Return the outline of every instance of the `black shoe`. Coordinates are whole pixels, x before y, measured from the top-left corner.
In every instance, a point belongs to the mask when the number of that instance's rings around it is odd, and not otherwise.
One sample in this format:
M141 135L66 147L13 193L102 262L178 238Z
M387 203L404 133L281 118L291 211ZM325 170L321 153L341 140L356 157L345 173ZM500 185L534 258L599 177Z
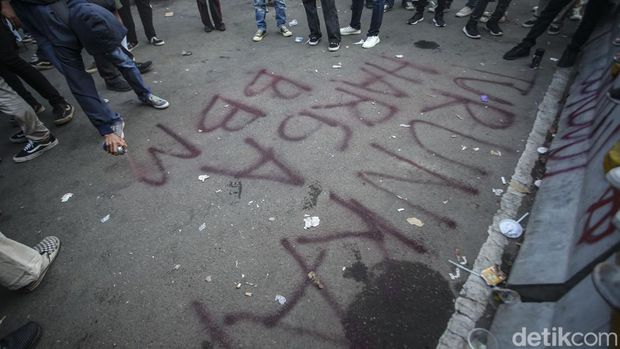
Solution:
M224 23L220 23L219 25L216 25L216 29L219 31L225 31L226 29L226 27Z
M562 55L557 64L557 66L563 68L572 67L575 63L577 59L579 53L580 52L575 50L568 48L566 49L565 49Z
M433 22L436 27L444 27L446 26L445 22L443 18L443 13L436 13L433 19Z
M124 92L131 91L132 89L130 85L123 79L119 77L112 80L106 81L106 88L109 90L119 92Z
M0 348L19 349L31 349L35 347L39 340L41 335L41 326L35 322L31 321L24 325L14 331L10 333L0 340Z
M134 49L139 46L139 42L131 43L133 42L128 42L127 46L127 50L131 52Z
M165 41L154 36L155 37L150 38L149 43L155 46L161 46L165 44Z
M424 20L424 16L423 12L419 11L421 12L416 12L407 22L407 24L412 25L414 25Z
M531 47L522 43L520 43L507 52L503 57L503 59L508 60L514 60L519 58L528 57L529 57L530 53Z
M607 94L608 98L609 98L618 105L620 102L620 88L615 88L617 89L610 90Z
M308 41L308 45L312 46L316 46L320 42L321 38L316 36L311 36Z
M489 31L491 35L496 36L501 36L503 35L503 31L502 30L499 26L497 22L498 21L489 21L486 23L486 27Z
M58 141L51 133L47 140L34 142L36 141L29 140L25 147L17 154L13 158L14 162L19 163L28 161L37 158L45 152L53 148L58 144Z
M479 33L478 28L477 21L471 20L469 20L466 25L463 29L463 33L468 37L474 39L480 39L481 37Z
M204 27L204 31L208 33L213 31L213 28L206 26Z
M63 125L71 121L73 118L75 110L73 106L70 103L60 104L61 105L54 106L53 110L54 118L55 116L54 124L57 126Z
M26 143L28 140L23 132L21 130L9 137L9 141L13 143Z
M38 70L46 70L54 68L50 61L45 60L38 58L34 61L31 61L30 64L36 68Z
M328 51L333 52L338 51L340 47L340 43L338 42L330 42L328 47Z
M135 62L136 67L137 67L141 74L144 74L150 71L152 66L152 61L146 61L144 62Z

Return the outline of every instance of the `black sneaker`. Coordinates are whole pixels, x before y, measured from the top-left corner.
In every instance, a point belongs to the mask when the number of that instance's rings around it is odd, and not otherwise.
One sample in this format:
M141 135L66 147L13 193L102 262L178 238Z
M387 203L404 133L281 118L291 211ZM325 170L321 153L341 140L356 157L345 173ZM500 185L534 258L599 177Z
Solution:
M128 42L127 46L127 50L131 52L132 51L137 47L139 46L139 42L131 43L133 42Z
M557 35L560 33L561 29L561 24L557 23L551 23L548 28L547 33L550 35Z
M23 132L23 131L20 130L20 131L13 135L9 137L9 140L13 143L24 143L28 141L28 140Z
M224 23L219 23L221 24L216 25L216 29L219 31L225 31L226 29L226 27Z
M486 23L486 27L489 31L491 35L496 36L501 36L503 35L503 31L502 30L499 26L497 22L493 21L493 22L490 21Z
M64 103L66 104L61 104L57 106L54 106L53 110L54 118L55 116L54 124L57 126L63 125L71 121L73 118L75 110L73 106L68 103Z
M35 348L41 336L41 326L35 322L31 321L10 333L0 340L0 348Z
M407 24L412 25L414 25L424 20L424 16L423 12L416 12L407 22Z
M17 154L13 158L14 162L19 163L28 161L37 158L45 152L53 148L58 144L58 141L51 133L47 140L34 142L36 141L29 140L25 147Z
M213 30L213 28L208 26L205 26L204 29L205 32L208 33L212 32Z
M446 26L445 22L443 18L443 13L436 13L433 19L433 22L436 27L444 27Z
M475 21L469 20L466 25L463 29L463 33L468 37L474 39L480 39L481 37L479 33L478 28L477 21Z
M530 53L531 47L526 45L522 43L521 43L514 47L505 54L504 53L503 59L508 60L514 60L519 58L528 57L529 57Z
M141 74L144 74L150 71L152 66L152 61L146 61L144 62L135 62L136 67L137 67Z
M30 64L36 68L36 69L41 71L44 70L52 69L53 67L52 63L49 61L38 58L35 60L30 62Z
M108 90L119 92L124 92L131 91L132 89L130 85L123 79L119 77L111 80L107 80L105 83Z
M328 47L328 51L333 52L338 51L340 47L340 43L338 42L330 42Z
M575 63L577 59L579 52L579 51L568 48L566 48L563 53L557 64L558 67L563 68L572 67Z
M160 39L155 36L151 38L150 37L149 43L155 46L161 46L165 44L165 41Z
M316 36L311 36L308 41L308 45L312 46L316 46L320 42L321 38Z
M615 88L617 89L610 90L607 94L608 98L610 99L617 104L619 104L620 102L620 88Z

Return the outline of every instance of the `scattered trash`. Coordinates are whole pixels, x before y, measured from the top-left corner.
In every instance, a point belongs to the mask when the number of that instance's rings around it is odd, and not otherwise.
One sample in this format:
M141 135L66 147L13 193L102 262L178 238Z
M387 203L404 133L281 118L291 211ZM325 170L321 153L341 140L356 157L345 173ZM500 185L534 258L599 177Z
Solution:
M551 57L550 60L554 62L560 61L559 60L559 59L554 57Z
M289 24L290 27L293 27L298 25L298 23L297 19L294 19L290 21Z
M516 221L512 219L504 219L499 222L499 228L502 234L510 238L518 238L522 235L523 229L520 223L524 219L529 215L529 212L523 215L520 219Z
M206 174L198 176L198 178L201 182L205 182L206 179L211 178L207 175Z
M411 218L407 218L407 222L411 225L414 225L420 227L424 226L424 223L419 219L415 217L409 217Z
M319 289L323 289L324 287L317 275L314 271L312 271L308 273L308 277Z
M492 266L485 269L480 273L478 273L454 261L449 260L447 261L457 267L483 279L489 286L495 286L500 283L506 280L506 274L501 271L497 265Z
M493 193L497 196L501 196L503 194L504 190L502 189L492 189Z
M205 280L205 281L210 283L211 281L212 283L212 276L210 275L206 277Z
M461 115L456 114L456 117L461 120L463 120L463 117L459 116Z
M191 56L192 54L192 52L190 51L183 50L181 53L182 56Z
M166 17L170 17L174 16L174 12L172 11L168 11L164 13L165 18Z
M398 138L394 135L389 136L394 139Z
M277 301L280 305L284 305L286 302L287 301L285 297L281 295L276 295L275 297L275 301Z
M61 202L65 203L66 202L75 194L72 193L67 193L63 195L61 199Z
M320 218L316 216L314 216L310 217L309 215L305 215L304 220L304 229L308 229L313 227L317 227L320 223Z
M505 186L507 183L505 177L502 176L501 179L502 182Z
M538 147L537 150L538 153L542 155L543 154L547 153L549 149L546 147Z
M249 292L245 292L245 296L250 297L252 297L253 293Z
M353 44L355 45L361 45L365 42L364 41L363 39L359 41L355 43Z
M400 124L399 126L401 127L410 128L410 125L408 124Z
M179 270L181 266L180 264L176 264L173 269L175 270Z
M511 181L509 186L519 193L523 193L525 194L530 193L530 192L529 188L522 184L518 182L513 180L514 181Z
M297 43L302 43L304 41L304 37L300 36L296 36L298 37L295 37L294 41Z
M481 328L474 328L469 332L467 340L469 348L474 349L499 348L499 342L495 336L489 331L485 329Z
M272 222L275 221L275 217L269 217L268 220Z
M242 285L241 283L237 283L235 287L237 288L235 289L240 289Z
M480 148L476 147L472 149L477 152L478 150L479 152Z
M246 285L253 287L259 287L255 284L250 282L245 282L245 286Z
M534 185L537 187L540 187L542 183L542 180L539 179L534 181Z
M199 230L200 232L206 229L206 223L204 223L200 225Z
M342 67L342 63L338 62L340 63L332 65L332 69L341 69Z
M449 274L449 275L451 279L451 280L455 280L460 278L460 269L456 268L458 269L456 269L454 274L450 273Z
M104 217L100 219L101 223L103 223L107 222L110 218L110 214L109 214Z
M404 208L398 208L397 211L400 212L404 211Z
M400 54L397 54L396 56L395 54L395 58L402 59L400 58L404 58L404 55Z
M461 145L461 150L463 151L467 149L467 146L463 145Z
M490 153L492 155L501 157L502 155L501 151L491 150Z
M480 98L483 103L488 103L489 101L489 97L486 95L481 95Z
M493 294L500 300L505 304L512 304L521 302L521 298L518 292L510 289L497 287L493 287L492 290Z

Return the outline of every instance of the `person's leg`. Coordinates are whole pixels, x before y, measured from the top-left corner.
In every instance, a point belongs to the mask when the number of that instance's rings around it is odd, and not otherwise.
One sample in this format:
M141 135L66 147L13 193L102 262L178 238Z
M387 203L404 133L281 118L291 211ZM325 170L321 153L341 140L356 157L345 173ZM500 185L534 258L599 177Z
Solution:
M254 0L255 18L257 27L259 30L266 31L266 24L265 20L266 12L266 0Z
M531 48L535 45L538 37L543 34L554 19L560 12L565 7L573 0L550 0L547 6L543 9L534 25L530 30L526 36L522 41L523 45Z
M367 36L378 36L382 22L384 12L384 8L385 0L374 0L374 4L373 7L370 27Z
M38 109L41 105L36 99L25 87L22 83L18 76L9 70L4 67L4 65L0 64L0 77L4 79L9 86L23 99L34 109Z
M497 4L495 9L488 21L489 22L497 23L505 14L511 2L511 0L497 0Z
M200 17L204 27L211 30L215 29L215 25L211 21L209 5L207 4L207 0L196 0L198 9L199 11Z
M339 28L339 23L338 14L335 2L335 0L321 0L323 15L327 32L328 38L330 42L341 42L341 36Z
M590 0L586 6L584 14L581 22L573 36L567 48L578 51L587 41L601 18L612 9L612 4L607 0Z
M135 23L132 16L131 11L130 4L131 6L130 0L120 0L123 7L118 10L118 12L124 25L127 29L127 37L130 43L135 44L138 42L137 34L135 27Z
M23 288L39 279L40 275L47 266L49 261L41 256L37 251L27 246L8 238L0 233L0 269L0 285L12 290L17 290Z
M138 69L132 59L119 47L115 50L109 53L104 55L104 59L107 60L115 66L121 73L141 101L146 101L151 92L144 82Z
M306 14L307 19L310 32L309 38L310 37L320 38L322 36L320 27L320 23L318 15L317 10L316 0L302 0ZM325 11L324 5L322 10Z
M0 111L3 113L14 117L21 130L27 139L37 142L47 140L50 136L50 132L37 117L33 109L22 99L18 96L16 92L12 90L4 80L0 77Z
M470 21L473 20L477 22L481 18L485 11L487 6L490 1L488 0L477 0L477 1L470 18Z
M284 0L274 0L274 4L276 16L276 24L278 28L284 25L286 25L286 1Z
M131 88L123 78L121 74L115 66L107 60L102 58L101 56L94 56L95 65L100 76L104 81L107 89L118 92L126 92L131 90Z
M361 18L362 12L364 5L364 0L353 0L352 5L352 11L350 23L350 27L359 30L361 29Z
M216 29L220 30L224 30L225 28L223 21L223 17L221 7L220 1L218 0L208 0L208 8L210 11L212 19Z
M150 41L152 37L157 37L153 23L153 16L152 7L149 0L135 0L135 2L147 39Z

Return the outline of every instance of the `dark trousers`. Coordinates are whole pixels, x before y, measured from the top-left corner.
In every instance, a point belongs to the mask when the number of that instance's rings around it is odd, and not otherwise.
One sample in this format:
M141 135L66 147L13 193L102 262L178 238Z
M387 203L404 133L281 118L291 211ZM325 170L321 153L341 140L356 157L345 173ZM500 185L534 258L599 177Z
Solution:
M437 0L437 6L435 10L435 16L439 15L443 15L444 10L445 10L447 5L447 1L445 0ZM416 12L424 12L425 9L428 4L428 0L418 0L418 1L414 3L416 7Z
M370 27L367 36L377 36L379 32L382 22L384 11L384 6L385 0L374 0L373 5L371 21ZM352 14L350 24L351 27L357 29L361 29L361 18L362 12L364 5L364 0L353 0L352 9Z
M322 9L329 42L340 42L341 40L338 15L335 3L335 0L321 0ZM305 0L303 3L307 18L310 31L310 37L322 37L320 26L320 23L317 8L316 0Z
M157 35L156 34L153 23L153 15L150 0L134 0L147 38L149 40ZM121 0L122 8L118 10L120 16L124 25L128 29L127 38L130 43L137 43L138 41L135 25L131 12L130 5L130 0Z
M578 28L573 37L569 48L573 48L577 50L586 42L594 29L598 20L611 10L611 3L607 0L590 0L586 6L583 18ZM530 47L534 46L538 37L541 36L556 17L566 6L573 2L573 0L551 0L546 7L540 14L534 25L523 40L522 43Z
M82 46L72 29L57 16L52 5L35 5L20 1L12 3L25 28L34 36L45 57L49 60L64 77L73 95L91 122L98 130L101 135L113 133L112 126L122 120L120 116L112 111L109 107L100 97L96 89L92 76L86 72L81 54Z
M20 57L15 46L15 39L12 33L2 24L0 24L0 74L13 90L17 92L29 105L34 106L38 104L37 100L33 96L23 85L20 78L34 89L43 97L48 100L52 108L66 103L65 99L58 92L49 82L44 75L27 62Z
M121 73L113 63L101 56L94 56L95 64L97 68L99 74L106 82L110 82L117 79L121 78ZM134 61L134 55L123 47L120 47L126 55Z
M489 22L498 22L505 14L512 0L497 0L497 4L495 10L489 19ZM490 0L478 0L475 6L472 14L470 19L477 21L482 17Z
M202 23L206 28L215 29L221 25L223 21L220 2L219 0L196 0Z

